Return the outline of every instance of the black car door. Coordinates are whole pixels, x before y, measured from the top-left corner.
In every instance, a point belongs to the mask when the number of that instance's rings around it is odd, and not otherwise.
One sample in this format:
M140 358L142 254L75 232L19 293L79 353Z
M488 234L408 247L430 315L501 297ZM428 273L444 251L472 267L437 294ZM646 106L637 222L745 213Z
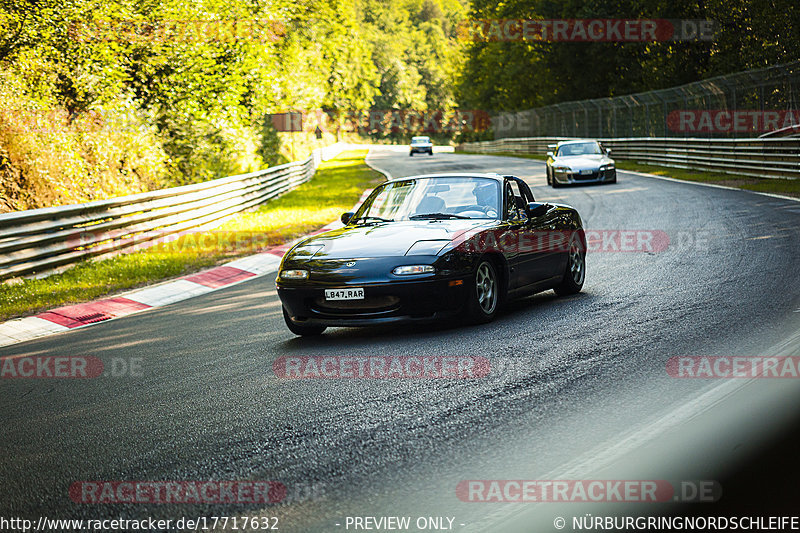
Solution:
M528 220L525 215L524 206L535 200L528 186L524 183L518 183L514 180L510 180L511 184L510 188L515 192L515 201L520 205L524 223L517 229L518 235L518 255L517 259L520 281L520 287L528 287L557 275L556 271L564 252L563 235L557 228L557 209L551 209L541 216Z
M508 288L510 292L516 290L527 284L524 268L519 263L519 238L525 227L524 211L520 210L518 201L508 179L504 182L503 221L497 236L498 249L502 251L509 266L509 279Z

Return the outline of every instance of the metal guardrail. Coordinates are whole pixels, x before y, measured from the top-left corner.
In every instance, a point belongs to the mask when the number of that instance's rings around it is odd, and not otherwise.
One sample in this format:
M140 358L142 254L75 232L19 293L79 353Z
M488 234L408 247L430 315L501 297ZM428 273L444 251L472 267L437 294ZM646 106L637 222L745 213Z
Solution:
M45 272L89 258L114 253L171 235L219 223L226 217L256 206L294 188L312 178L320 162L334 157L344 149L344 145L336 144L326 148L314 150L307 159L278 166L247 174L227 177L201 183L86 203L0 214L0 280Z
M612 150L612 157L662 166L708 171L761 178L800 179L800 138L754 139L658 138L616 138L612 139L599 139L605 147ZM459 150L483 153L496 153L503 152L525 154L546 154L547 145L569 138L557 137L530 137L526 138L512 138L461 144Z

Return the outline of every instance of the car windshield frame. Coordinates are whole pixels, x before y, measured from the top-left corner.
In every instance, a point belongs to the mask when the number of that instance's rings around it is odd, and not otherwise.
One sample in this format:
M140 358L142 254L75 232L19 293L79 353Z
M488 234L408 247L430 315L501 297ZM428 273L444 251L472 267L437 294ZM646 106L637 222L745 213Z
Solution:
M600 144L596 141L586 141L582 142L570 143L559 146L555 157L572 157L588 155L601 155L604 153ZM572 148L581 146L593 146L596 151L590 152L583 151L580 153L575 153L565 154L561 151L568 147Z
M498 180L489 177L473 176L425 176L389 181L376 188L357 210L347 225L360 225L387 222L461 219L484 220L500 220L502 216L502 187ZM481 209L467 209L476 206Z

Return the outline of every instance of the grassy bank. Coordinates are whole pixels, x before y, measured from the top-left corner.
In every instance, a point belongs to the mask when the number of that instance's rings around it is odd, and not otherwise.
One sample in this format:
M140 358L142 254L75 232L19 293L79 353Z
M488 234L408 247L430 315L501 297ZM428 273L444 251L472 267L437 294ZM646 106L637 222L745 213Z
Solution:
M708 183L761 192L771 193L800 198L800 180L782 179L758 178L719 173L699 171L646 164L625 160L615 160L617 169L646 173L689 181ZM547 156L538 154L520 154L508 152L500 152L486 155L492 155L540 160L545 161ZM456 153L471 154L477 154L477 152L464 152L460 151Z
M338 218L341 213L350 209L359 198L363 190L383 181L383 176L367 167L364 161L367 150L343 152L339 157L321 165L313 179L290 192L261 206L258 210L238 214L210 232L216 238L206 239L204 245L201 238L184 239L103 260L83 262L64 272L41 279L26 279L0 285L0 321L31 314L63 305L91 300L140 286L188 274L238 257L252 254L263 248L278 245L317 229ZM235 235L239 245L235 246L217 237Z

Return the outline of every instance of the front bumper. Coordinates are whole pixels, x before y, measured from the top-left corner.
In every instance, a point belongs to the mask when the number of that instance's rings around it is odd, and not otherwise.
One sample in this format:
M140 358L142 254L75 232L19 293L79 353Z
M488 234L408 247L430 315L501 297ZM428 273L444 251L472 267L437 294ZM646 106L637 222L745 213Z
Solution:
M581 174L577 172L561 173L553 172L553 179L556 183L564 185L568 184L587 183L604 183L613 181L616 177L616 168L601 171L597 169L590 174Z
M468 280L465 276L445 279L408 280L379 283L363 283L354 282L338 285L278 286L278 295L293 321L306 325L337 326L360 326L402 322L429 322L456 316L466 304ZM325 301L325 288L347 288L364 287L364 300Z
M422 147L412 147L410 148L410 152L411 154L418 153L432 153L434 147L430 146L424 146Z

